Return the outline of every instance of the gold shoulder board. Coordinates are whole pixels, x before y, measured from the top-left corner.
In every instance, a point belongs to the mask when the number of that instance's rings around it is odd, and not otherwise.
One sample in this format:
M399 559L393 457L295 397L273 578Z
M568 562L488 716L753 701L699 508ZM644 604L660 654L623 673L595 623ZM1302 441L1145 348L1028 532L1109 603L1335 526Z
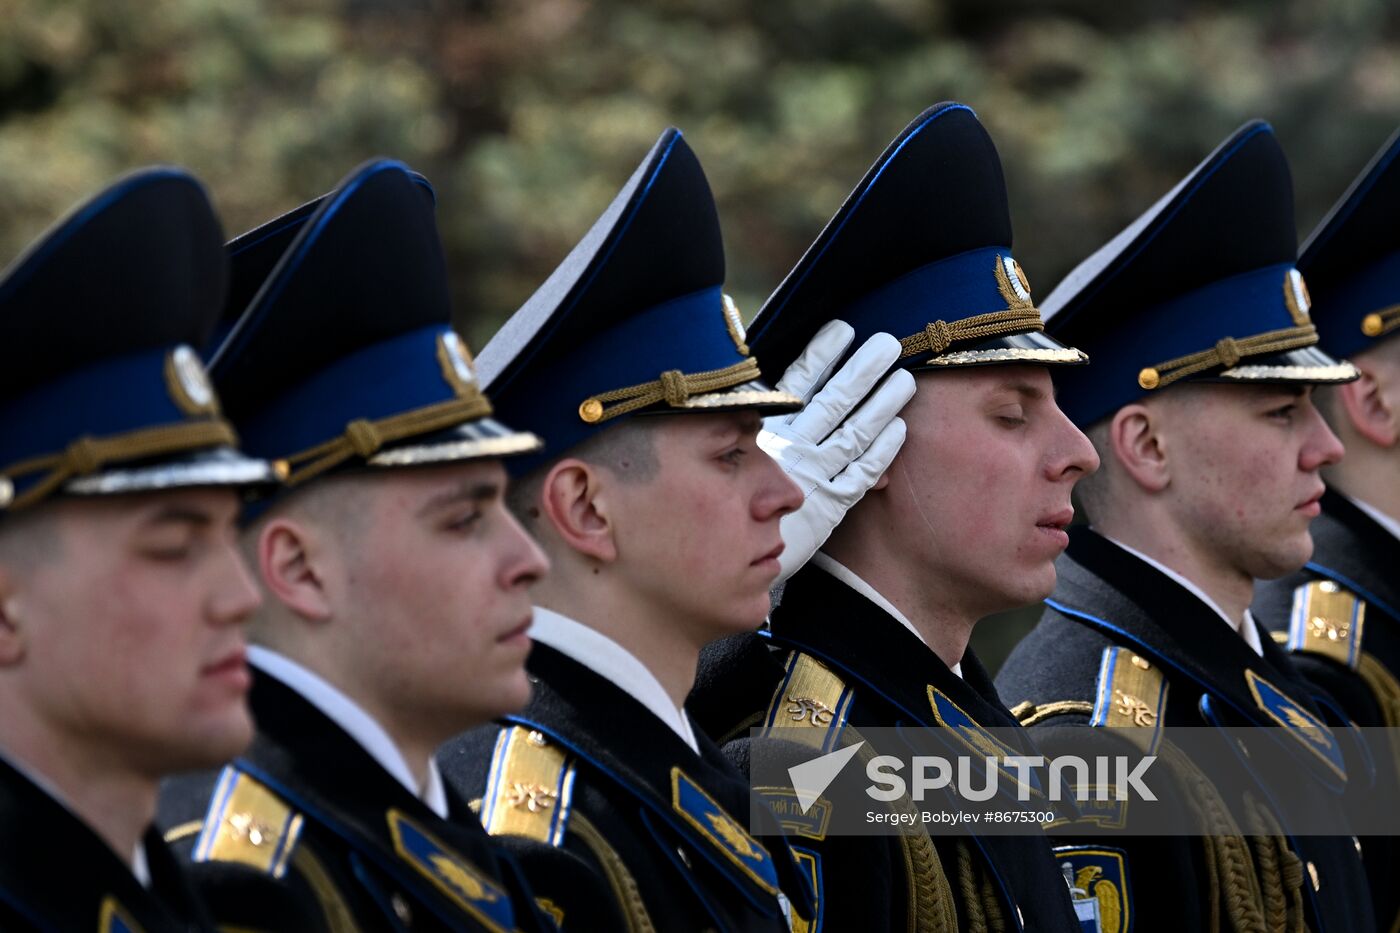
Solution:
M1331 580L1312 581L1294 590L1287 645L1289 652L1305 652L1329 658L1353 670L1357 668L1360 659L1366 602Z
M838 745L853 698L853 692L840 676L819 661L799 651L793 651L788 657L784 679L774 694L763 720L764 732L781 729L781 738L811 745L824 751L831 751Z
M211 803L195 845L193 857L196 862L220 861L244 864L278 878L283 877L302 830L303 817L267 787L229 765L222 772L211 799Z
M1095 699L1090 722L1091 726L1115 728L1146 752L1152 752L1159 740L1169 685L1160 669L1130 649L1110 646L1104 649L1096 685Z
M522 726L511 726L502 729L497 738L480 811L483 824L489 834L523 836L557 846L563 842L571 807L571 793L576 769L572 758L540 732Z

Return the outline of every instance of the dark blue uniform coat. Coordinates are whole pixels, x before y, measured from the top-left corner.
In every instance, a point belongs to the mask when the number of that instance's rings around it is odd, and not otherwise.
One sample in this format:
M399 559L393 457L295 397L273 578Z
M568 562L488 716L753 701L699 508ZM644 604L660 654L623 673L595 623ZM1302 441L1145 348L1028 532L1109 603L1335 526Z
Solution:
M527 663L535 685L529 707L498 727L475 731L446 746L439 757L445 780L468 798L481 800L482 817L499 841L512 847L536 892L561 911L564 929L636 929L643 914L657 931L788 931L779 893L801 914L810 914L808 887L782 837L747 833L751 802L747 782L703 735L698 756L674 731L623 690L585 666L543 644L536 644ZM597 882L583 886L554 870L562 853L575 855L593 865ZM600 926L597 903L609 894L628 926Z
M497 852L478 824L442 820L379 764L362 746L302 696L271 676L256 671L250 703L259 729L253 747L220 773L185 776L167 782L162 794L161 823L187 863L198 890L221 926L271 931L360 930L546 930L553 927L541 916L509 856Z
M1167 689L1159 724L1169 727L1276 727L1251 694L1247 675L1259 676L1277 688L1308 715L1340 729L1338 743L1350 738L1326 697L1301 677L1286 655L1263 633L1264 657L1260 657L1204 602L1161 572L1086 527L1072 530L1070 547L1057 563L1058 584L1037 627L1017 646L997 676L998 690L1024 716L1035 713L1019 704L1043 707L1093 700L1097 695L1100 666L1106 648L1126 648L1165 674ZM1256 863L1260 883L1275 888L1299 881L1285 899L1304 911L1310 931L1358 931L1375 929L1364 870L1353 837L1288 835L1284 819L1284 839L1298 862L1275 871ZM1135 914L1156 929L1188 931L1210 929L1212 883L1199 838L1183 835L1112 841L1128 850ZM1334 810L1341 826L1341 790L1324 779L1300 739L1290 765L1260 776L1251 765L1261 754L1237 756L1241 768L1230 773L1230 787L1247 789L1256 799L1267 799L1266 782L1302 782L1292 787L1316 808ZM1045 719L1031 731L1089 724L1087 712L1070 712ZM1233 815L1246 811L1240 799L1224 801ZM1349 771L1364 771L1355 758L1348 758ZM1230 759L1233 753L1225 749L1214 758Z

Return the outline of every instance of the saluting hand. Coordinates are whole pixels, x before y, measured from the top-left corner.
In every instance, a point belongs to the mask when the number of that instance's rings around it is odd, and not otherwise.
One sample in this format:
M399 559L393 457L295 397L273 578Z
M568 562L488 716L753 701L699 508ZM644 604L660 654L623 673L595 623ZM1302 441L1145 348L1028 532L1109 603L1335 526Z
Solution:
M775 585L786 580L820 548L848 510L878 481L904 442L907 427L897 414L913 396L916 381L908 371L900 369L876 385L900 356L900 342L889 334L879 333L871 337L832 375L856 335L851 325L835 319L821 328L776 385L807 403L799 413L768 417L758 438L758 445L777 461L802 490L805 501L799 510L782 518L781 531L785 546L780 558L781 571Z

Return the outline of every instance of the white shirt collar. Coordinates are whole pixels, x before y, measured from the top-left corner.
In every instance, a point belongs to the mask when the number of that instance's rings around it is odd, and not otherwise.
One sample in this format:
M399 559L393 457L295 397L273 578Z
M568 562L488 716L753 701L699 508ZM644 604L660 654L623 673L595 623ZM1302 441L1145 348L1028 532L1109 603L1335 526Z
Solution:
M1400 521L1369 504L1349 496L1347 498L1357 507L1398 540L1400 540Z
M699 749L693 728L683 710L675 705L658 679L638 658L617 642L584 624L548 609L536 606L529 637L565 655L609 681L629 695L664 723L698 754Z
M420 789L402 752L385 729L350 697L319 675L290 658L264 647L253 645L248 648L248 661L261 672L273 677L295 691L347 733L391 775L440 817L447 819L448 813L446 797L441 777L433 760L429 759L425 786Z
M1108 540L1161 572L1190 592L1212 610L1233 630L1237 632L1257 655L1263 656L1262 644L1251 611L1246 607L1240 622L1232 621L1218 604L1203 590L1188 579L1159 561L1107 535L1102 535Z
M824 552L818 551L811 557L811 562L831 575L885 611L927 646L925 639L904 614L857 574ZM955 675L962 677L961 666L959 662L950 668Z
M146 850L143 842L138 842L133 853L131 865L132 873L141 885L147 889L151 888L151 879Z

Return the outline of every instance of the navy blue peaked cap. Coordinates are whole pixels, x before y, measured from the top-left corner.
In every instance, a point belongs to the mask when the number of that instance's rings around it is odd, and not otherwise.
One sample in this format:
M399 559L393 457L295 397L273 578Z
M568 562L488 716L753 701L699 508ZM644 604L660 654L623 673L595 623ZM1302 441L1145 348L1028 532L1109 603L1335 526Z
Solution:
M234 278L230 293L254 295L211 358L211 373L248 448L280 463L292 487L332 470L356 467L395 467L507 456L540 447L535 435L512 431L491 417L491 406L481 391L466 345L452 329L446 265L435 222L432 190L422 178L395 161L375 160L356 169L331 193L236 239L230 245Z
M749 338L770 377L780 376L822 325L838 317L854 327L856 347L878 331L899 337L905 348L900 365L916 371L1005 363L1082 364L1088 358L1045 334L1024 273L1011 254L1012 230L1002 167L993 142L973 112L962 104L942 103L923 112L885 149L806 253L765 304L750 327Z
M1296 236L1291 176L1285 156L1269 124L1254 120L1236 131L1157 203L1069 274L1040 305L1051 333L1088 351L1095 364L1059 379L1057 401L1074 423L1087 426L1128 404L1185 379L1243 383L1323 383L1351 381L1357 371L1318 350L1316 331L1310 319L1308 290L1295 266Z
M220 415L219 403L194 348L202 345L219 314L227 277L221 228L203 186L185 170L157 166L129 174L71 212L26 251L0 280L0 507L21 508L54 494L104 495L193 486L245 486L276 481L270 464L238 454L233 429Z
M1309 238L1299 259L1299 268L1305 275L1314 300L1313 312L1322 347L1334 355L1346 357L1367 349L1378 341L1400 333L1400 130L1393 134Z
M745 409L794 410L800 401L759 381L759 367L747 345L739 313L722 293L725 268L719 223L713 198L700 164L678 130L665 131L609 207L557 269L482 350L479 363L482 378L504 417L545 436L550 457L561 454L624 416ZM513 460L511 470L525 473L543 460L539 457Z
M229 241L226 246L229 266L229 285L226 295L223 315L207 346L209 356L222 344L249 306L309 219L329 195L321 195ZM436 205L436 194L426 177L416 172L410 172L410 177Z

